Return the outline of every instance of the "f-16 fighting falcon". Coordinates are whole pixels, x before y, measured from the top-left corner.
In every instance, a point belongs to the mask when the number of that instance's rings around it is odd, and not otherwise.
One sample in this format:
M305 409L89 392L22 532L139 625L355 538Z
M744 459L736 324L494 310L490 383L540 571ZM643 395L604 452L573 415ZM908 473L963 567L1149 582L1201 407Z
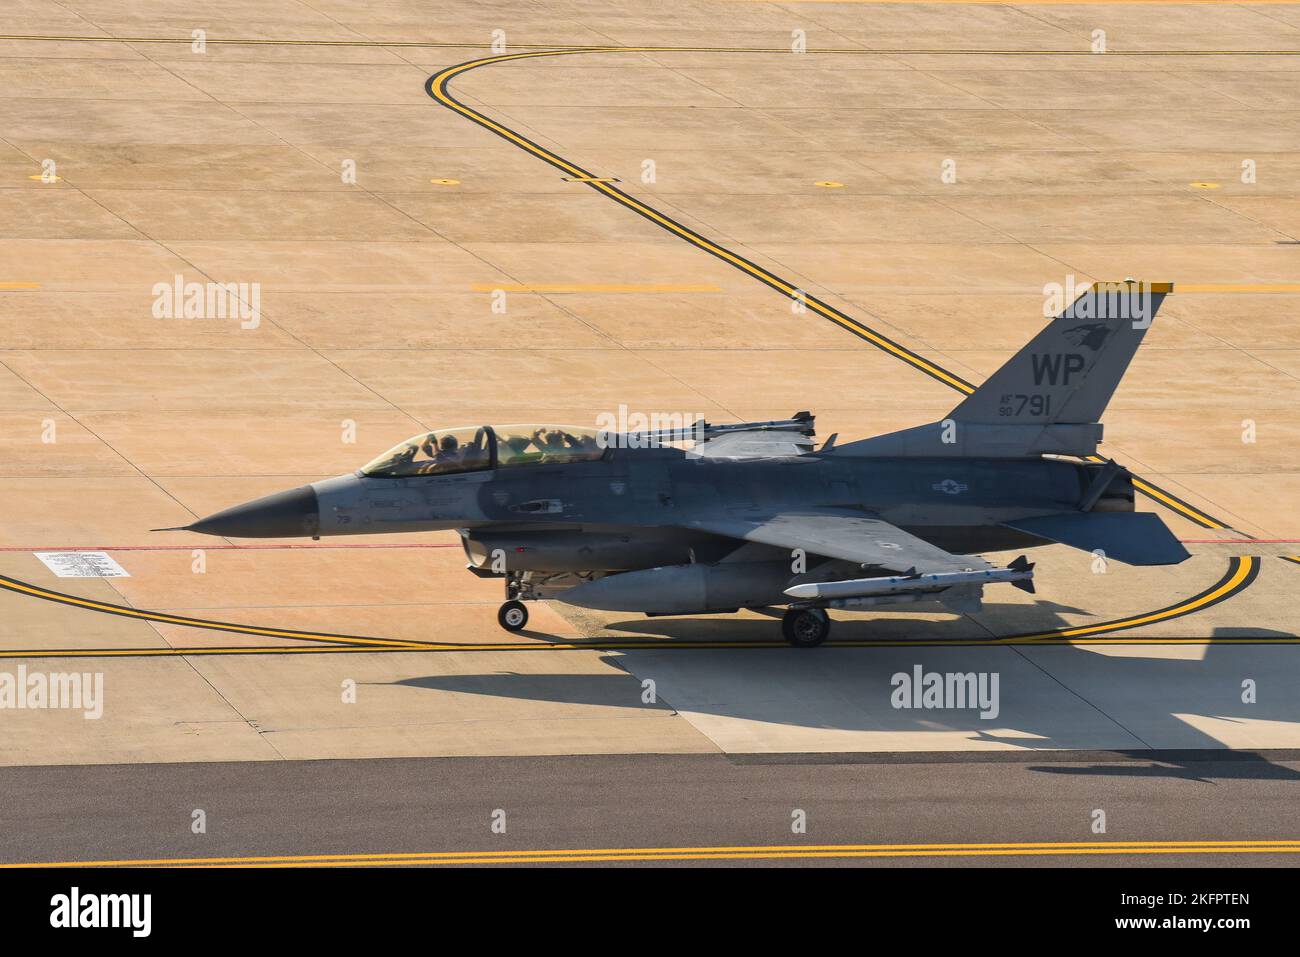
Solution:
M1102 436L1100 418L1171 285L1127 281L1090 286L942 421L844 444L814 442L814 416L804 411L787 420L635 432L534 424L440 429L411 438L357 471L232 507L186 526L183 530L221 536L260 538L457 530L474 575L503 578L506 598L497 618L512 632L527 626L527 600L552 599L588 608L662 615L701 614L784 606L783 635L794 646L819 646L831 630L828 611L934 601L956 613L979 611L985 584L1004 582L1033 593L1033 567L1023 556L1000 568L976 555L1058 542L1134 565L1178 564L1189 555L1155 514L1135 512L1133 478L1124 467L1096 455Z

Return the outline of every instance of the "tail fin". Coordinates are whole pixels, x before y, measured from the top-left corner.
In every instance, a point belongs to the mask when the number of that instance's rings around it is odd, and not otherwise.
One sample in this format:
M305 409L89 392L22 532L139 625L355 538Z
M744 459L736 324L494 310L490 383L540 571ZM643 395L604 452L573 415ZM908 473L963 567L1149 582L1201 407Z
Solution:
M959 422L1020 425L1033 424L1086 424L1097 423L1172 284L1143 284L1127 282L1098 284L1089 288L974 392L953 410L950 417Z
M946 455L1019 457L1050 453L1085 456L1095 454L1102 435L1100 418L1172 284L1126 281L1092 285L940 422L839 447L843 454L872 455Z

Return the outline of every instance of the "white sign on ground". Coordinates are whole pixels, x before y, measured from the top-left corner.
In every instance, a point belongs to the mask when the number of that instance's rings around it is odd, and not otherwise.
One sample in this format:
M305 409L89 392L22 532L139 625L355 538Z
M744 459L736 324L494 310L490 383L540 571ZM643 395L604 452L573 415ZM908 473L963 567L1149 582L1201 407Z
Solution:
M84 552L39 552L33 553L59 578L101 578L130 577L128 572L106 553L101 551L88 551Z

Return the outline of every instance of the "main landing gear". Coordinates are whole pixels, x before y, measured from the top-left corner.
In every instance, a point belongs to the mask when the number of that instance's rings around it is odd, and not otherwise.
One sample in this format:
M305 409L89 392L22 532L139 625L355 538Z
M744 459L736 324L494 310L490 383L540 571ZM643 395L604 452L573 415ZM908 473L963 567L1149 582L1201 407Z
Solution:
M822 644L829 635L831 622L825 610L818 608L793 608L785 612L782 622L783 634L787 642L796 647L815 647Z

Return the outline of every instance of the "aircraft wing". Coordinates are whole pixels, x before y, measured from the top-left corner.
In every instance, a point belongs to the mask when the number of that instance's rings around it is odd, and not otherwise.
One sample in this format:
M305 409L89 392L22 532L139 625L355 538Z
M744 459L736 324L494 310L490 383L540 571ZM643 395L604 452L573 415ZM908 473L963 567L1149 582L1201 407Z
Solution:
M952 554L880 519L849 510L817 509L768 515L727 516L690 522L688 527L716 534L791 550L799 548L809 553L899 572L906 572L914 568L920 574L989 569L993 566L979 557Z

